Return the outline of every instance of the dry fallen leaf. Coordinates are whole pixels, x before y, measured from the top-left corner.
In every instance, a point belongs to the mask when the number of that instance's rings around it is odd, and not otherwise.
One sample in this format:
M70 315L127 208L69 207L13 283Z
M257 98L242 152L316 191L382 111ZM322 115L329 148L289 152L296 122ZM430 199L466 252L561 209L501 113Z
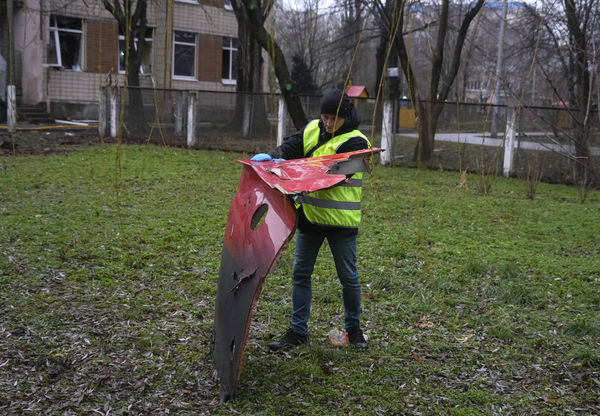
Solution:
M559 398L551 398L547 397L543 399L545 400L544 401L548 403L559 403L563 401Z
M421 329L430 329L435 328L435 324L427 319L429 318L425 316L421 318L420 321L416 326Z
M474 334L465 334L465 335L458 337L456 337L456 341L460 343L464 343L468 341L468 340L474 336Z

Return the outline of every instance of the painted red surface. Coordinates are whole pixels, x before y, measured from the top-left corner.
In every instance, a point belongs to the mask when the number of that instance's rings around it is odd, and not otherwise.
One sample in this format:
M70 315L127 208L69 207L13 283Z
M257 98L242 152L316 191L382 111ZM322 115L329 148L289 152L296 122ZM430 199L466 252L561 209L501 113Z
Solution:
M250 166L244 166L237 193L232 202L226 227L219 275L212 343L212 355L220 382L221 399L226 402L233 397L243 366L243 353L250 325L252 310L261 292L266 275L272 271L293 236L296 224L296 211L289 197L267 185Z
M239 160L244 164L237 192L231 204L226 227L220 268L211 347L215 367L220 380L222 401L229 401L234 395L244 362L244 349L250 325L252 312L260 294L266 277L274 269L294 234L296 225L296 213L291 195L330 187L345 180L345 174L329 174L341 166L364 169L369 167L369 156L381 149L359 151L314 158L301 159L279 162L253 162L249 160Z
M262 180L270 186L286 194L293 194L310 192L331 187L345 180L346 176L342 174L331 174L332 166L351 159L360 158L368 158L374 153L381 151L381 149L375 148L319 157L298 159L276 162L272 161L268 162L253 162L249 160L239 160L239 162L252 167Z

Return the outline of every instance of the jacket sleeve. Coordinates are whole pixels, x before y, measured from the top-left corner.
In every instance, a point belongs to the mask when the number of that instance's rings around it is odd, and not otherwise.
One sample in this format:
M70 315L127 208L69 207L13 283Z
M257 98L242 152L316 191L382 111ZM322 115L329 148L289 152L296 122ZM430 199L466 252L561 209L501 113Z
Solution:
M268 153L271 157L276 158L282 158L288 160L293 159L304 158L303 135L303 131L300 131L284 139L283 143L279 146L273 149Z
M342 153L366 149L368 148L368 142L364 138L359 136L356 136L349 139L341 145L338 149L337 153Z

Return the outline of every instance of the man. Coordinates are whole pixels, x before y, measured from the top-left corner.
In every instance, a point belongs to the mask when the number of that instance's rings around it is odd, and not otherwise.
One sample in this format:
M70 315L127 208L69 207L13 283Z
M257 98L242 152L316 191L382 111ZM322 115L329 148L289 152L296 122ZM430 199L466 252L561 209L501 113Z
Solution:
M360 208L362 173L356 173L341 184L329 189L321 190L303 196L298 211L298 229L293 270L292 307L291 327L280 340L269 344L269 348L274 351L289 349L307 342L309 331L308 324L311 302L311 277L318 253L325 239L328 241L335 264L337 273L343 289L343 299L345 310L345 325L350 345L363 349L369 348L360 327L361 297L361 290L356 262L356 241L361 215ZM303 130L289 137L279 146L267 154L263 153L255 155L251 160L261 161L302 158L335 154L365 149L371 147L367 137L357 129L360 119L353 105L345 94L340 89L334 89L327 92L321 100L321 118L308 123Z

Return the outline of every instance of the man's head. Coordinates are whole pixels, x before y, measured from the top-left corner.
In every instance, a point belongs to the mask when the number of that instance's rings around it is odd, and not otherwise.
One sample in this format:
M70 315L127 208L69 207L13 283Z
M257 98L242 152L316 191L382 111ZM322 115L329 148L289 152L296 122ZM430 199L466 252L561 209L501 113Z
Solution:
M321 118L328 133L333 133L337 130L342 127L346 118L352 114L352 105L347 95L340 89L335 88L327 91L323 96L320 103L321 114Z

